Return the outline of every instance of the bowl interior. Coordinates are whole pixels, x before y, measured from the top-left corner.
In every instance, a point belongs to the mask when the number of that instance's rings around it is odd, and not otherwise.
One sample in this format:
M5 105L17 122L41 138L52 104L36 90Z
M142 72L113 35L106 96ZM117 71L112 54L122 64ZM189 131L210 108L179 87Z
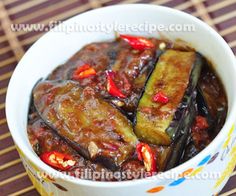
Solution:
M136 24L143 24L147 23L167 26L173 24L191 24L195 25L195 32L183 32L179 31L171 32L154 32L150 33L146 32L134 32L130 30L120 31L120 33L129 34L135 34L148 36L159 37L161 33L168 38L173 40L179 38L189 43L198 51L199 51L213 62L215 69L219 75L224 85L228 98L228 103L229 109L227 118L232 124L233 119L232 112L235 108L235 98L234 87L236 86L235 67L234 56L229 48L222 38L206 25L195 18L191 16L172 9L159 6L143 5L123 5L121 6L114 6L91 11L81 15L74 17L60 25L53 31L46 34L31 47L19 63L11 79L8 90L6 104L6 109L8 124L16 144L26 152L27 156L41 167L48 169L38 158L33 151L28 140L26 129L27 125L27 115L31 91L34 85L39 79L47 76L54 68L63 63L71 56L82 47L88 43L114 39L115 35L114 30L107 32L101 32L93 30L92 32L77 32L71 31L70 33L60 32L60 29L67 28L73 28L74 24L88 26L100 24L111 26L117 24L129 25Z

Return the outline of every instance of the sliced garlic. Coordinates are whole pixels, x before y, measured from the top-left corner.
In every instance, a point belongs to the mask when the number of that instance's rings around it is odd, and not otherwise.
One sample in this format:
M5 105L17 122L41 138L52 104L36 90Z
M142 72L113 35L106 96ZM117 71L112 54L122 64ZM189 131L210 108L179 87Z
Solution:
M112 99L112 103L119 107L120 107L124 106L124 102L123 102L119 100L115 100L117 99L113 100Z
M160 50L164 50L166 48L166 44L163 42L162 41L159 45L159 48Z
M93 142L90 142L88 146L88 150L91 158L93 157L98 153L99 149L97 145Z
M68 160L67 163L69 166L74 166L76 162L72 160Z

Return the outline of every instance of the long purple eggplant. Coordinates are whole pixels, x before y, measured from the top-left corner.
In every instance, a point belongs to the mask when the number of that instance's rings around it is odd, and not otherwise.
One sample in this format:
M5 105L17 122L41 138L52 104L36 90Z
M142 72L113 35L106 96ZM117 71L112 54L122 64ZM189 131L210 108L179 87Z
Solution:
M185 114L187 109L191 103L191 97L195 89L201 72L202 64L202 56L194 51L188 52L172 50L168 50L160 56L155 68L147 82L145 90L137 108L137 112L135 130L136 135L142 140L148 142L159 145L169 145L181 135L181 127L190 125L191 121L185 121ZM164 92L169 99L169 102L165 104L153 101L153 98L157 92Z
M60 136L65 140L76 150L81 154L88 159L101 163L112 170L116 169L130 156L134 153L136 142L137 144L137 139L133 132L132 125L130 121L116 109L99 97L96 94L92 88L88 87L83 89L79 87L77 83L72 81L57 82L55 81L45 81L40 83L34 88L33 93L34 103L37 111L46 124L50 127Z

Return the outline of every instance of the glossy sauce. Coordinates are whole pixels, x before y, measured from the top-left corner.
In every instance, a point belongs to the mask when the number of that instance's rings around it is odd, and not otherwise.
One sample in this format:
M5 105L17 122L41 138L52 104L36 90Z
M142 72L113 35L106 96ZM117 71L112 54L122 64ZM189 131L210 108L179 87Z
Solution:
M86 97L86 93L90 95L98 96L107 103L104 105L97 105L98 110L102 106L100 111L106 113L104 108L112 106L113 115L110 109L107 121L94 120L87 131L82 133L89 139L81 139L79 135L76 136L79 143L87 147L92 137L94 140L99 137L99 142L105 142L99 149L108 149L109 157L116 158L122 155L122 151L117 153L120 146L124 146L123 150L130 151L129 157L119 161L119 166L114 169L118 172L132 172L137 175L132 176L124 175L117 178L109 177L95 179L103 181L128 180L144 177L145 169L143 162L137 159L137 155L133 146L127 148L127 142L117 134L109 130L114 130L112 119L115 112L119 111L129 119L127 123L135 123L134 118L139 100L145 87L146 82L156 63L160 55L163 51L159 48L160 43L165 43L168 48L179 49L172 43L152 38L151 40L156 47L141 51L132 49L129 44L119 39L113 42L92 43L84 47L73 56L64 64L56 68L48 77L48 84L41 87L42 93L45 92L44 102L37 104L42 106L47 113L50 109L49 105L55 98L64 99L65 108L68 110L66 115L68 126L76 129L83 126L79 123L81 114L72 117L69 111L70 106L69 102L79 95L62 91L60 92L55 88L50 90L51 81L61 81L62 85L68 81L79 89L83 89L82 95ZM185 161L191 158L207 146L220 130L225 120L227 111L227 99L222 85L218 77L213 70L209 67L210 63L204 66L198 83L202 90L211 114L214 118L215 126L210 126L208 129L200 130L192 125L191 132L180 163ZM30 142L34 150L39 156L45 152L56 150L63 153L70 154L76 160L76 164L68 172L69 175L92 180L89 176L81 176L85 171L110 173L112 171L96 160L89 160L82 152L82 155L69 145L67 140L59 136L58 133L45 123L38 114L32 101L30 108L28 126L28 134ZM170 152L170 146L159 146L150 144L155 154L159 171L164 171L168 155ZM85 63L91 65L95 70L97 74L79 81L74 81L71 83L73 73L76 68ZM112 70L115 74L114 81L117 86L126 97L125 99L116 98L110 95L107 91L107 77L105 73L106 70ZM84 102L84 108L80 108L81 111L88 111L89 104L98 104L97 100L93 99L94 102ZM198 104L198 109L197 113L200 114L200 110L201 104ZM57 122L56 127L57 128L63 125ZM73 107L79 107L76 102ZM49 115L56 115L54 112ZM102 130L95 127L102 127Z

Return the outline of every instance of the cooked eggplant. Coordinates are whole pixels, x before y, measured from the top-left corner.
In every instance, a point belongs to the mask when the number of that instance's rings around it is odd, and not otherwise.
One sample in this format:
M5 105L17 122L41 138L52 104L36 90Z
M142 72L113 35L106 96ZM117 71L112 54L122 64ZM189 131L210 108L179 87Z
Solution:
M89 86L93 88L103 98L125 113L129 119L133 120L135 111L141 94L145 85L146 80L153 68L156 62L161 50L157 49L161 41L156 39L150 39L156 47L146 50L134 50L124 41L119 39L115 42L107 42L93 43L89 44L84 47L64 64L58 67L48 76L48 80L74 80L72 76L77 67L81 67L84 64L88 64L96 70L96 75L85 79L77 80L78 84L82 87ZM115 73L114 82L119 90L127 97L121 98L110 95L107 91L107 83L105 70L111 70Z
M107 168L100 164L92 163L81 156L62 139L52 130L37 116L37 117L33 123L27 127L27 131L30 136L30 142L32 146L36 153L40 156L45 153L52 152L56 152L54 151L61 153L71 156L75 162L76 162L74 166L67 170L69 175L75 176L81 178L87 179L91 178L93 178L86 174L87 171L88 173L88 169L91 173L94 172L111 172L111 171L107 169ZM114 180L112 179L98 179L101 180Z
M209 131L210 131L219 123L213 119L218 117L213 117L211 113L204 97L202 91L198 85L197 90L196 104L197 106L197 115L198 115L205 118L209 126L209 128L208 128L201 133L200 133L198 137L194 133L192 128L191 130L191 134L189 134L187 144L184 150L183 151L183 155L181 159L180 163L182 163L188 160L193 157L197 154L203 149L204 149L209 142ZM197 141L194 141L198 138L201 142Z
M55 133L48 127L46 125L40 118L37 118L32 124L28 126L27 130L30 135L31 135L30 142L33 148L35 148L35 146L40 146L40 152L36 153L39 155L45 152L56 151L69 154L76 158L81 159L81 160L77 160L78 162L82 162L83 159L84 162L84 158L78 155L78 153L71 148Z
M211 126L214 120L214 119L211 113L210 112L209 108L205 99L203 95L203 93L200 87L198 85L197 90L197 105L198 115L200 115L206 117L207 120L209 125Z
M213 72L209 63L204 57L203 60L203 64L204 64L198 84L197 89L197 115L205 117L209 126L208 130L203 130L203 132L199 134L198 139L202 142L195 141L196 137L192 131L189 136L186 148L184 150L184 154L181 160L181 163L186 161L193 157L197 154L209 144L210 138L214 138L222 126L227 112L226 113L227 108L225 104L226 100L225 94L222 90L222 85Z
M195 109L196 101L196 91L194 91L190 97L191 97L191 101L190 104L184 114L182 124L181 123L179 128L178 128L180 133L178 137L173 143L171 146L171 153L168 159L165 170L171 169L172 168L178 165L180 160L183 155L184 149L186 147L188 138L190 134L191 126L192 125L197 113L196 112L196 107Z
M227 110L227 99L222 85L210 62L200 54L182 42L171 42L166 40L121 34L116 40L107 42L91 43L85 46L65 63L54 70L45 81L39 81L33 89L32 98L29 109L28 120L28 133L30 142L34 150L46 164L60 171L69 171L70 175L83 179L105 181L128 180L140 178L148 173L152 174L170 169L186 161L194 156L207 146L219 132L226 118ZM111 171L116 171L113 176ZM92 172L97 172L95 177ZM116 172L122 175L117 176Z
M116 109L96 95L95 91L89 87L83 89L79 87L77 83L72 81L57 82L55 81L45 81L38 84L33 91L34 102L36 109L41 117L49 127L51 127L54 131L68 142L74 149L87 158L100 163L113 170L117 169L126 159L134 153L136 142L137 144L137 139L133 132L131 122Z
M142 97L139 102L137 112L135 130L136 135L142 140L159 145L170 145L172 141L179 137L181 134L181 127L185 126L188 127L189 121L185 121L184 115L188 107L191 103L191 96L196 87L201 70L202 64L202 56L195 52L189 52L170 50L168 50L162 54L157 63L155 68L147 82L145 90ZM153 101L153 98L157 92L164 92L170 100L165 104Z
M114 63L114 59L116 59L117 50L118 50L120 44L116 42L102 42L98 43L93 43L89 44L84 47L70 58L66 63L59 66L48 76L48 80L65 80L72 79L72 74L76 67L83 65L85 63L90 65L96 70L103 71L107 69L109 65L113 64Z
M180 161L180 163L183 163L187 161L199 153L199 151L196 147L193 141L191 139L190 141L186 146L184 150L184 152L183 156Z
M123 175L121 176L125 179L126 179L130 180L140 178L142 176L144 176L145 172L145 167L143 163L136 158L137 159L130 159L124 162L121 167L121 171Z
M207 60L205 60L205 65L198 83L198 87L201 93L202 99L204 99L205 105L207 105L208 113L208 119L210 115L211 116L211 120L212 122L209 121L211 128L209 131L209 135L210 134L212 138L214 138L218 132L219 132L225 121L227 113L227 100L226 95L224 91L224 89L221 83L218 78L215 74Z

